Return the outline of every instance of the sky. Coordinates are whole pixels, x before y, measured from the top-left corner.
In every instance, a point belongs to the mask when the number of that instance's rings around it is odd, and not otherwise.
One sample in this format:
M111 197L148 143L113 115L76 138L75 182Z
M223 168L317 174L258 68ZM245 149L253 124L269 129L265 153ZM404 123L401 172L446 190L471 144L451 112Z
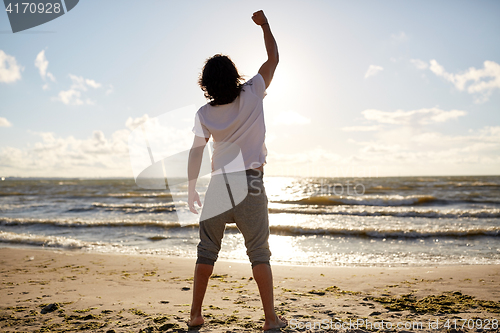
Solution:
M266 14L278 45L280 61L264 102L268 156L264 174L328 177L467 175L498 175L500 171L500 15L500 1L249 1L245 2L223 1L108 0L104 1L80 1L74 9L54 20L22 32L12 33L6 12L0 13L0 177L131 177L135 175L129 153L129 136L142 124L160 119L167 113L181 109L183 113L164 125L163 156L189 149L193 138L194 112L207 102L196 82L205 60L216 53L228 54L247 80L255 75L266 57L262 31L251 19L253 12L262 9Z

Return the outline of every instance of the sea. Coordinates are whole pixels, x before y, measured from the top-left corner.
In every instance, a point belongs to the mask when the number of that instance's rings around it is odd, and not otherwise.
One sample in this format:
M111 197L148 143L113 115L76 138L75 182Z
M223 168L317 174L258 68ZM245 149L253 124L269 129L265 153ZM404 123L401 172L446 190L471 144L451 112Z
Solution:
M500 176L404 177L340 178L274 177L265 175L264 182L269 201L270 243L273 264L328 266L391 266L500 265ZM44 179L0 178L0 247L14 247L98 253L148 255L196 259L196 247L199 240L198 215L191 213L187 206L187 183L179 180L167 190L148 190L138 187L133 179ZM243 237L234 224L227 224L219 259L248 263ZM202 203L210 178L200 178L197 184Z

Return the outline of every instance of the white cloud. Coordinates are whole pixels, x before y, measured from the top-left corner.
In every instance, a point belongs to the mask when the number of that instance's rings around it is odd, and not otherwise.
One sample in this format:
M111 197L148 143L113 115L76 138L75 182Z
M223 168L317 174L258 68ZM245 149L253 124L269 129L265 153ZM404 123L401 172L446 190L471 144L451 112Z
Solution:
M171 120L173 116L170 112L162 117L150 118L146 115L138 118L129 118L124 124L131 129L124 128L107 135L99 130L95 130L86 139L78 139L72 136L61 137L54 133L44 132L30 133L39 137L36 143L23 148L5 147L0 147L0 174L27 177L117 177L121 176L128 177L132 176L131 156L129 156L130 139L132 128L146 122L146 130L149 144L156 161L168 156L188 151L191 146L194 135L191 131L191 125L183 122L176 127Z
M5 147L0 147L0 173L6 175L14 175L26 177L32 176L37 177L99 177L132 176L128 151L128 138L130 131L126 129L116 130L110 137L105 135L102 131L96 130L87 139L78 139L72 136L62 137L50 132L39 132L31 133L39 137L39 141L29 146L23 148Z
M434 59L430 61L430 70L435 74L450 82L460 91L466 90L468 93L476 95L476 102L486 102L494 89L500 89L500 65L493 61L484 61L484 69L477 69L473 67L470 68L466 71L460 74L453 74L445 71L447 70Z
M408 111L398 110L393 112L389 112L371 109L365 110L362 113L365 119L387 124L397 124L404 125L417 124L422 125L434 123L443 122L463 116L467 114L465 111L459 110L444 111L437 108L425 108L421 109Z
M419 59L410 59L410 61L416 68L421 70L426 69L429 67L429 64L426 62Z
M364 77L365 79L371 76L373 76L377 74L383 70L383 67L374 65L370 65Z
M361 149L362 154L363 153L393 153L398 151L402 149L400 145L392 145L376 143L369 143Z
M276 151L270 150L268 157L269 163L268 174L281 175L358 177L369 176L428 175L497 174L500 167L500 126L488 126L480 129L473 130L466 134L454 135L447 135L437 132L414 131L402 139L401 132L409 132L404 129L393 131L376 132L374 140L365 141L348 140L350 144L356 144L358 148L351 149L350 153L341 155L335 154L336 147L325 149L320 147L287 154Z
M6 119L7 118L1 117L0 117L0 127L11 127L12 125L13 124Z
M408 38L408 36L402 31L398 32L400 33L395 33L391 34L391 39L396 42L402 42L407 40Z
M125 125L128 129L133 130L137 127L144 124L149 121L152 120L148 115L149 114L145 114L141 117L135 118L129 117L126 122Z
M346 137L345 144L349 146L348 150L339 155L339 148L334 145L325 149L313 145L300 151L293 151L289 153L283 153L282 148L269 145L267 173L271 175L346 177L416 175L436 175L497 174L500 169L500 126L489 126L454 135L431 131L425 126L407 127L408 124L417 123L422 124L439 123L463 116L466 112L458 110L444 111L438 108L430 108L410 111L384 112L375 110L364 114L368 120L376 121L375 126L357 126L341 128L346 132L353 132L375 130L368 140L360 141L355 134L350 138ZM383 124L393 124L397 126L383 126Z
M376 131L380 128L377 126L352 126L350 127L343 127L342 130L346 132L363 132L372 131Z
M64 91L60 91L56 100L58 100L67 105L81 105L85 103L81 100L81 92L77 90L73 89L71 89Z
M45 56L45 50L43 50L36 56L35 61L35 68L36 66L39 70L40 75L44 80L46 77L46 75L49 62L48 61Z
M114 92L114 88L113 85L109 84L108 88L105 93L107 95L109 95Z
M288 167L291 165L300 165L306 163L333 162L341 160L341 156L337 154L318 146L303 152L289 153L288 154L275 151L273 151L268 154L269 164L278 163L284 163Z
M301 125L308 124L312 121L310 119L306 117L301 115L294 111L291 110L287 111L282 111L278 114L276 115L274 119L273 124L294 125Z
M87 85L91 87L96 89L101 87L101 84L96 82L96 81L90 79L86 79L85 82Z
M35 60L35 65L39 70L40 75L44 80L48 77L51 81L55 82L55 78L52 73L48 72L47 70L49 63L45 55L45 50L42 50L37 56ZM48 84L45 84L43 87L44 90L48 89Z
M449 147L451 146L459 148L464 151L476 151L494 149L500 149L500 126L487 126L475 131L471 130L469 135L464 135L450 136L435 132L426 132L414 135L412 141L422 146L435 147Z
M83 77L70 74L70 78L72 82L70 89L61 91L59 92L58 97L52 99L62 102L67 105L81 105L86 104L93 105L95 104L91 99L87 98L83 102L82 96L82 92L86 92L89 86L94 89L98 89L102 87L102 85L93 80L89 79L84 79Z
M379 165L382 169L394 172L417 175L428 174L487 174L496 173L500 165L500 126L487 126L477 130L471 130L468 135L447 135L436 132L417 132L402 138L400 131L390 131L370 142L357 142L351 139L351 142L360 146L358 154L353 155L357 159L369 165Z
M22 66L18 65L16 60L14 56L7 55L3 50L0 50L0 82L7 83L11 83L21 79L21 72L24 68Z
M70 74L69 75L69 76L72 82L71 88L83 91L87 91L88 90L87 88L86 81L83 77Z

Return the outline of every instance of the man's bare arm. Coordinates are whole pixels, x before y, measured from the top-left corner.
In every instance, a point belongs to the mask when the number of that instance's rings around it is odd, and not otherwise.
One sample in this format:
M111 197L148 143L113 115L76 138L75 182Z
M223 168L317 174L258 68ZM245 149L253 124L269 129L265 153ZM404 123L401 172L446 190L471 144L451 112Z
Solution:
M261 74L265 82L267 88L270 84L272 80L274 73L279 61L279 56L277 44L274 37L272 33L267 19L262 10L261 10L254 13L252 17L253 21L262 28L264 36L264 40L268 58L266 62L262 65L258 72Z
M188 163L188 204L190 211L196 214L198 213L194 205L196 201L201 208L201 202L198 194L196 191L196 185L200 170L202 161L203 153L205 146L209 139L195 136L192 147L189 154Z

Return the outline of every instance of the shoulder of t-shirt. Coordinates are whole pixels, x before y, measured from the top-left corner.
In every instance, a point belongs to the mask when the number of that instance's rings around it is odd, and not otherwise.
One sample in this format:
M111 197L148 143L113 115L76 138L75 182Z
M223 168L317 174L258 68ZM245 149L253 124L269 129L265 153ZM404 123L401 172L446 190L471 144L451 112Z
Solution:
M262 98L266 95L265 90L266 90L265 86L265 82L261 74L257 72L257 74L247 81L244 86L248 86L255 94L261 98Z
M197 114L200 115L206 112L207 106L209 105L208 103L202 106L198 109Z
M195 115L195 116L200 122L200 123L204 124L205 120L204 121L207 110L207 106L210 105L207 103L199 108Z
M205 106L203 106L196 112L195 117L195 123L193 129L192 127L192 132L196 135L200 137L210 138L210 133L204 122L203 112L202 112L205 108L206 104Z

